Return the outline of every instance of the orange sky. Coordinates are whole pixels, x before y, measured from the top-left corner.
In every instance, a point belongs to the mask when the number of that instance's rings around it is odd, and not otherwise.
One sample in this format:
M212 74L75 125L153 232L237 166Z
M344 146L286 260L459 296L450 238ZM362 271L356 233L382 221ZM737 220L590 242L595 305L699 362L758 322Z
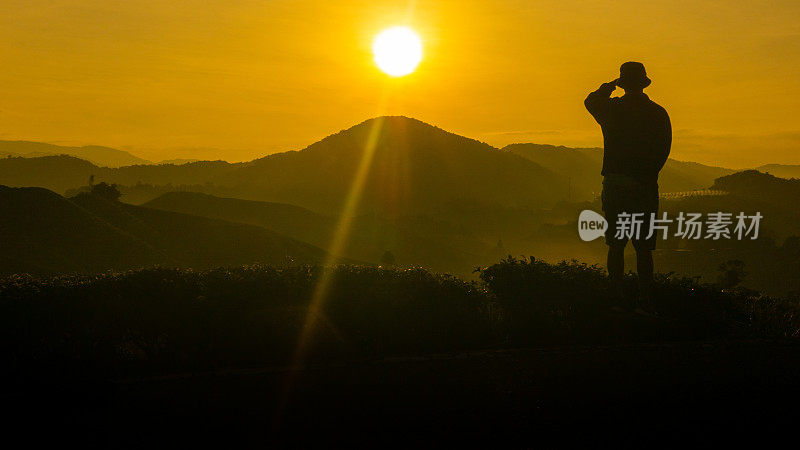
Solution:
M123 148L148 159L191 157L245 160L277 151L301 148L327 135L379 114L400 114L415 117L448 130L500 146L514 141L589 146L602 144L599 129L583 109L582 100L589 91L616 76L619 64L630 59L644 62L654 83L646 92L669 110L675 131L674 158L735 167L775 162L800 164L800 1L540 1L224 0L3 0L0 6L0 138L36 140L64 144L99 144ZM424 42L424 59L417 72L402 79L389 78L375 68L370 51L372 38L383 28L403 23L417 30Z

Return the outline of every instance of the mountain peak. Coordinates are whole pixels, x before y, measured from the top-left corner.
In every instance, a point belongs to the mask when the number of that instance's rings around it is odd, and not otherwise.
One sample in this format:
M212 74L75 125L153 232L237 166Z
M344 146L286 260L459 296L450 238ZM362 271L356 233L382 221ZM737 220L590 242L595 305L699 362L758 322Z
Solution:
M388 115L386 116L378 116L364 121L333 135L347 134L368 132L372 133L376 126L381 134L391 134L402 133L406 134L426 130L433 134L437 132L448 135L455 135L436 126L411 117L394 115L395 116Z
M374 117L331 135L305 148L300 152L332 151L343 153L350 153L356 151L360 154L368 144L375 145L378 152L412 152L421 151L425 153L435 152L445 148L466 150L497 151L498 149L480 141L450 132L436 126L411 117L394 115Z
M438 128L432 125L415 118L401 115L386 115L382 116L377 116L366 120L350 128L353 128L364 125L368 125L373 123L380 122L387 124L392 124L396 125L405 124L413 124L436 128Z
M567 183L539 165L514 154L502 151L485 143L449 132L416 119L403 116L382 116L372 118L327 137L301 150L269 155L227 175L218 182L233 185L259 186L265 199L295 204L325 212L341 210L343 199L347 198L352 181L362 177L363 187L360 208L365 211L383 211L393 215L432 210L457 201L519 207L531 207L550 204L562 196Z

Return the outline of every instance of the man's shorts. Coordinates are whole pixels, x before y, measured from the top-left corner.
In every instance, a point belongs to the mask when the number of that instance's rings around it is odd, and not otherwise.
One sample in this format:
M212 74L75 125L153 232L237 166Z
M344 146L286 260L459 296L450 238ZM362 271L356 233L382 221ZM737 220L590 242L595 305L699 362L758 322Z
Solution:
M603 188L601 198L603 211L608 223L608 227L605 234L606 244L610 246L625 246L628 240L628 231L636 229L630 225L618 224L619 214L624 213L630 214L637 213L643 214L636 217L635 222L639 224L638 239L635 232L631 240L635 249L640 250L645 249L654 250L658 233L654 233L648 240L651 225L652 213L658 213L658 187L656 183L651 186L644 185L632 179L622 176L606 176L603 182ZM618 236L618 229L625 231L624 236ZM628 223L634 222L630 219L627 219Z

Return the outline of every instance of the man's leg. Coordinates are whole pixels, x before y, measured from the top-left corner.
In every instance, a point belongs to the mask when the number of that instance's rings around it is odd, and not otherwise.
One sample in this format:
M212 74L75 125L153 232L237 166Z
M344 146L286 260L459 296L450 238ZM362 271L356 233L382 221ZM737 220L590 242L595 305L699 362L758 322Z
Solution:
M617 296L620 300L624 297L623 286L624 260L624 254L625 244L614 243L608 246L607 267L611 284L612 293Z
M652 252L656 247L658 232L650 236L648 231L647 238L637 239L633 241L637 256L637 271L639 283L639 292L640 306L653 314L652 298L654 265ZM651 230L653 225L652 221L657 214L658 210L658 193L657 186L651 186L651 189L644 189L639 192L642 196L637 203L640 208L644 213L644 222L642 225L642 230Z

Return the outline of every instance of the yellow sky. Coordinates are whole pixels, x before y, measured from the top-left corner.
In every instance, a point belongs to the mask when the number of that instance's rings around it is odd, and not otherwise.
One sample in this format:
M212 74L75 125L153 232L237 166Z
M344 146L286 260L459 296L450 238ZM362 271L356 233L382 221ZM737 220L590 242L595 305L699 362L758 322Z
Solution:
M670 112L675 130L674 158L737 167L773 162L800 164L800 1L584 1L462 0L458 1L306 0L2 0L0 10L0 138L35 140L66 144L99 144L123 148L150 159L192 157L243 160L282 150L299 149L327 135L379 114L407 115L498 146L518 141L593 147L602 143L599 130L583 108L582 99L602 82L615 78L620 63L630 59L644 62L654 83L646 91ZM382 29L400 23L416 29L424 41L424 58L416 73L401 79L387 77L375 67L370 50L372 38Z

